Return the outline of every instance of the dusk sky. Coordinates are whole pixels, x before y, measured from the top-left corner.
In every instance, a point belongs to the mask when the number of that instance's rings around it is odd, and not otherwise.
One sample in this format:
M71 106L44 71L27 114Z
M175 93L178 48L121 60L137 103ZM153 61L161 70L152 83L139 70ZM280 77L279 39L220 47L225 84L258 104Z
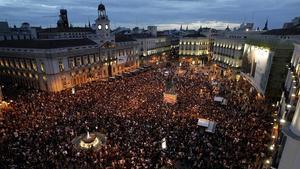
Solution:
M120 26L129 27L136 27L134 26L145 27L148 25L157 25L161 29L179 28L182 23L184 29L188 24L190 28L198 28L202 25L219 29L224 29L228 24L231 28L237 26L242 22L254 22L256 27L262 28L267 18L269 19L269 27L274 28L281 28L284 22L288 22L295 17L300 15L299 10L300 4L300 0L210 0L103 0L113 28ZM75 26L84 26L89 20L93 23L97 16L97 6L102 1L92 0L0 0L0 20L3 21L7 20L11 26L15 24L18 26L23 22L29 22L32 26L55 27L58 18L59 8L66 8L68 11L69 21Z

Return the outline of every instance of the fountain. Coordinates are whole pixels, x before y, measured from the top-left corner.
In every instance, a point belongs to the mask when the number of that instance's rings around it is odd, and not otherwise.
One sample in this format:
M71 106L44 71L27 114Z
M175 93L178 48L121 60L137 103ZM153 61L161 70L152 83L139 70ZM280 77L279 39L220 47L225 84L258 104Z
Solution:
M75 148L83 150L90 150L88 149L96 150L100 149L103 144L104 144L106 140L105 139L105 135L102 134L97 132L90 133L88 130L86 134L79 135L81 136L74 138L72 142L74 144Z

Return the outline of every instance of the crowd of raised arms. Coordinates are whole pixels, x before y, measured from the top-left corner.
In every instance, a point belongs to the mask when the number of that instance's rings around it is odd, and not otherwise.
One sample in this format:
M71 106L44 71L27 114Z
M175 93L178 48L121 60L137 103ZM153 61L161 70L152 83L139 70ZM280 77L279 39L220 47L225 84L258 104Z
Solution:
M177 103L173 105L163 103L163 93L165 89L165 77L160 66L130 77L125 77L112 81L101 81L89 83L76 88L76 93L72 94L70 89L59 93L50 93L38 91L34 91L18 96L12 105L13 109L3 114L3 119L0 123L0 166L7 168L70 169L80 168L119 169L123 168L132 169L187 168L220 169L253 169L258 168L260 162L264 160L268 150L266 145L270 141L271 125L270 108L263 99L258 99L255 92L250 92L250 85L242 78L238 81L220 75L220 70L212 66L203 67L202 71L196 72L184 65L181 74L177 76L174 85L178 98ZM107 141L99 151L88 151L75 149L72 143L72 139L87 132L100 132L106 135ZM204 118L217 122L215 133L208 133L201 127L197 125L198 118ZM228 99L227 107L213 101L215 95L220 95ZM166 137L167 149L162 150L161 142ZM213 76L218 85L212 85L211 80ZM175 73L176 66L170 68Z

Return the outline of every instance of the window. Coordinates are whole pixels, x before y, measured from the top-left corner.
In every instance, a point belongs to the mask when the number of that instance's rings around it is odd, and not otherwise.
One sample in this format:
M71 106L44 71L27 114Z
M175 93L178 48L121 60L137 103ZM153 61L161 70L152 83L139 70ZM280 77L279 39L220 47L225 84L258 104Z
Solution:
M80 66L82 63L81 57L76 57L76 66Z
M31 68L31 61L30 60L26 60L26 66L28 70L31 70L32 66Z
M75 66L75 62L73 57L72 57L68 59L68 64L70 69L73 69Z
M88 56L83 56L83 64L86 65L89 63Z
M0 59L0 64L3 68L4 64L1 58Z
M37 71L37 66L35 61L32 61L32 66L35 71ZM17 63L18 63L18 62L17 61ZM18 67L18 66L17 65L17 67Z
M89 60L92 65L94 62L94 55L89 55Z
M98 62L99 62L100 59L99 54L96 54L95 61Z
M59 71L62 72L64 71L64 65L61 59L59 61Z
M24 61L25 60L20 60L21 68L24 69L25 68Z
M40 66L41 72L45 73L45 66L43 62L42 62Z

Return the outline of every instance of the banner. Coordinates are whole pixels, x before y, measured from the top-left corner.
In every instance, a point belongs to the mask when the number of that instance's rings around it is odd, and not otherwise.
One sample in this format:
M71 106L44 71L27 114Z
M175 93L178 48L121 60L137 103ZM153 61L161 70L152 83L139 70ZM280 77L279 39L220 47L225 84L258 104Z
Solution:
M164 93L164 102L166 103L175 104L177 101L177 95L175 94L168 93Z
M118 61L118 64L123 64L127 62L128 56L119 56L117 57L118 59L117 63Z

